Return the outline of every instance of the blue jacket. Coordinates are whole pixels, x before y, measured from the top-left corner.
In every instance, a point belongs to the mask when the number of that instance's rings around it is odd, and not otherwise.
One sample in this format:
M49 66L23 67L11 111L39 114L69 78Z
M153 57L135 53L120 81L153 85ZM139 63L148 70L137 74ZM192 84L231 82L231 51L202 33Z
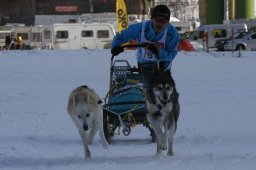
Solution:
M168 24L168 30L166 39L165 48L160 50L160 52L159 56L161 61L165 61L170 62L174 59L177 53L177 49L179 42L179 37L178 33L176 29L172 24ZM139 45L141 41L142 21L141 23L137 23L129 26L126 30L123 30L120 34L118 33L114 38L112 42L112 48L117 45L120 46L124 43L128 42L131 40L136 40ZM148 20L145 25L145 37L148 41L155 42L161 39L164 34L165 30L159 33L157 33L154 29L152 25L152 21ZM137 54L137 55L141 55L140 49L139 51L138 49ZM141 60L137 62L141 63Z

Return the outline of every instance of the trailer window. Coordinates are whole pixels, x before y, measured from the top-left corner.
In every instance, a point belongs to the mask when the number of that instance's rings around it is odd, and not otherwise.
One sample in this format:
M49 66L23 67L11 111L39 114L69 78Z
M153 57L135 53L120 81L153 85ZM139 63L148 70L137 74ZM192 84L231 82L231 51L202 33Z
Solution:
M109 31L107 30L98 30L97 33L97 38L109 38Z
M226 37L226 30L224 29L215 29L214 31L213 29L213 34L214 38L217 38Z
M57 31L57 37L56 35L57 39L67 39L68 37L68 31Z
M44 39L51 39L51 31L47 30L44 30Z
M41 34L39 33L33 33L32 36L32 41L35 42L41 42Z
M83 30L82 33L82 37L93 37L93 31L91 30Z
M0 33L0 39L5 39L6 35L6 33Z

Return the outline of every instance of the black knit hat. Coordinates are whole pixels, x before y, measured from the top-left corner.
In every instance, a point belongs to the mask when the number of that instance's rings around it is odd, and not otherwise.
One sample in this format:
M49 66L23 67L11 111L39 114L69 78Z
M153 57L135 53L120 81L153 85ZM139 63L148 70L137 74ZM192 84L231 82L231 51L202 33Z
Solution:
M170 18L170 11L168 7L164 5L157 5L153 10L151 15L151 19L153 19L153 18L158 16L161 17L166 18L169 22Z

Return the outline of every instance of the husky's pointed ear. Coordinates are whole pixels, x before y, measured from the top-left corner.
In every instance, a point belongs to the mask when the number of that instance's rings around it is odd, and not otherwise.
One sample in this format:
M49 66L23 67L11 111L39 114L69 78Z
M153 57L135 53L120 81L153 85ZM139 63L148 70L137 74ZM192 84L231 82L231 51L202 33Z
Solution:
M77 102L77 101L75 97L74 95L72 98L73 103L72 101L73 105L74 106L75 106Z

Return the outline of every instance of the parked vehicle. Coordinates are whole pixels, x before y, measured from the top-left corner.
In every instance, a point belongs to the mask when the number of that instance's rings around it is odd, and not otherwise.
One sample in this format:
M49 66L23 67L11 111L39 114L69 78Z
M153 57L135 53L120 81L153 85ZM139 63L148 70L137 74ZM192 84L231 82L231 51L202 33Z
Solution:
M23 42L23 47L21 48L26 49L30 49L31 33L32 27L28 26L18 25L14 25L11 27L12 37L15 37L13 38L17 39L19 33L21 35Z
M3 50L4 49L6 44L5 43L5 39L7 34L9 34L10 36L11 32L10 30L0 30L0 50Z
M239 39L243 37L245 35L249 33L250 32L236 32L238 33L234 33L234 35L229 37L229 38L222 39L216 40L215 47L220 51L224 51L224 46L227 40L228 41L234 39Z
M87 49L96 48L110 48L110 45L115 34L113 27L109 24L105 23L59 23L51 25L39 25L32 28L32 33L31 48L46 49L79 49L83 48Z
M23 25L25 24L14 23L10 23L0 27L1 32L3 33L4 31L10 33L12 39L15 40L17 39L19 33L21 35L23 42L22 49L28 49L30 48L31 32L32 27L28 26ZM5 35L2 34L1 37L1 45L4 42L5 45L5 41L2 39L5 39ZM15 49L16 43L18 42L14 41L13 44L14 47L11 49ZM5 32L4 34L6 34ZM1 46L2 48L2 45Z
M231 35L233 29L233 32L248 32L246 24L214 24L212 25L204 25L200 26L193 32L189 38L190 41L196 41L203 44L204 40L205 33L207 32L208 36L208 44L209 48L214 48L215 46L216 40L222 39L225 38L229 38Z
M53 47L53 26L51 25L37 25L39 26L34 26L31 31L32 33L31 43L30 44L31 48L42 49L52 49Z
M58 24L53 24L53 48L56 49L77 49L86 48L84 49L90 48L88 49L95 48L110 48L110 45L115 34L114 30L111 24L104 23L60 23Z
M226 41L225 46L224 44L224 49L227 50L256 50L256 32L251 32L247 34L246 35L239 39L235 39L232 41L233 40Z

